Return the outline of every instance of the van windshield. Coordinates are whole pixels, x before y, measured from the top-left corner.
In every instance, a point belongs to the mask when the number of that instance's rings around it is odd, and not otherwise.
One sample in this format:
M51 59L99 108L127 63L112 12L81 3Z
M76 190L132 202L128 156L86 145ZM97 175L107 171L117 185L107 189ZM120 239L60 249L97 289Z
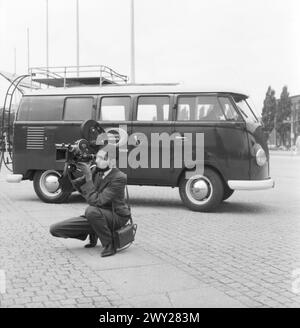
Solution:
M258 121L257 115L255 113L251 108L248 103L245 99L238 99L240 100L235 100L235 102L238 108L246 122L255 123L259 122Z

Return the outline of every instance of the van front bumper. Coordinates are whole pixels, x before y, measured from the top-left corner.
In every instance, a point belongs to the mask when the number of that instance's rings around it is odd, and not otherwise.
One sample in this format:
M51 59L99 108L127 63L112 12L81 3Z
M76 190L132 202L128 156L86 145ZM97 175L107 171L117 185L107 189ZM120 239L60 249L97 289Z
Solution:
M8 174L6 177L6 182L13 183L20 183L23 178L23 175L21 174Z
M275 182L273 179L269 178L270 179L262 180L229 180L228 182L228 186L233 190L262 190L274 188L275 184Z

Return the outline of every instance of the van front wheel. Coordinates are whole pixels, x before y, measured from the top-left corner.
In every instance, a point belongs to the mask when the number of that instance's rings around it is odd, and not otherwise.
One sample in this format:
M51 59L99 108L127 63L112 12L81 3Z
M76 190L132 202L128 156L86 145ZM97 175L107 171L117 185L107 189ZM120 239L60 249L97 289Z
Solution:
M235 191L231 189L227 186L225 186L224 190L223 201L227 200L234 192Z
M224 193L224 189L222 181L218 174L213 170L205 167L204 175L196 175L188 179L186 179L184 174L180 181L179 186L179 190L180 196L184 204L190 209L194 211L205 212L209 212L215 210L221 202L223 198Z
M45 171L36 171L34 175L33 182L34 189L38 197L43 201L47 203L61 203L67 201L68 197L70 196L70 192L63 192L59 186L58 180L61 175L60 173L54 170L47 170Z

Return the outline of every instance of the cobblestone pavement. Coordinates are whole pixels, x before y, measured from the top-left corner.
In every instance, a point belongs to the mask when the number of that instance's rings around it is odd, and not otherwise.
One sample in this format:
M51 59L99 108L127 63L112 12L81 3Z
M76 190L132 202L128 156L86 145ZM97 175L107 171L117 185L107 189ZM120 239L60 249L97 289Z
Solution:
M224 293L247 307L300 307L300 285L296 279L300 277L295 270L300 269L300 170L300 157L273 156L271 164L272 176L277 182L274 190L250 192L237 192L227 201L223 203L216 213L198 213L187 210L181 203L177 189L129 186L134 217L138 225L137 242L130 249L132 253L138 250L150 254L164 263L177 268L193 279ZM63 241L51 237L48 233L49 225L61 219L82 213L86 203L77 195L73 195L68 204L55 205L42 203L35 197L31 182L24 182L18 185L7 184L0 181L0 225L1 256L0 269L6 270L7 280L7 294L0 295L1 307L19 306L24 307L82 307L86 306L105 307L118 307L137 306L116 287L110 284L103 271L96 270L94 266L86 262ZM97 250L92 250L93 261L102 264ZM122 259L126 258L126 251L122 255Z
M102 278L90 269L62 245L58 246L56 241L43 231L41 225L27 215L7 197L2 192L0 201L1 229L1 246L0 250L1 266L6 271L7 283L6 288L8 292L0 298L1 307L68 307L72 306L93 307L131 306L128 302L124 301Z

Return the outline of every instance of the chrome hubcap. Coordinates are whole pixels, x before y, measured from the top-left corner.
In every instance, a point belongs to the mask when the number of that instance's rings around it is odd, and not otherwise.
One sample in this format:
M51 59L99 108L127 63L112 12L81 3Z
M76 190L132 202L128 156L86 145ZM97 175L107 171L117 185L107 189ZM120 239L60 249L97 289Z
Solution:
M40 179L40 188L45 195L49 197L54 197L58 195L61 191L60 187L59 189L59 184L58 180L60 176L60 174L56 171L52 170L54 171L45 171L42 175Z
M196 180L191 186L191 193L194 199L195 198L197 200L202 200L206 198L209 193L209 187L207 183L203 180Z
M48 175L45 179L45 186L48 191L52 193L56 192L59 187L58 178L57 176L53 175Z
M213 191L213 187L209 179L204 176L196 176L189 179L186 185L186 192L187 196L191 202L198 205L202 205L208 202L210 199L212 195Z

